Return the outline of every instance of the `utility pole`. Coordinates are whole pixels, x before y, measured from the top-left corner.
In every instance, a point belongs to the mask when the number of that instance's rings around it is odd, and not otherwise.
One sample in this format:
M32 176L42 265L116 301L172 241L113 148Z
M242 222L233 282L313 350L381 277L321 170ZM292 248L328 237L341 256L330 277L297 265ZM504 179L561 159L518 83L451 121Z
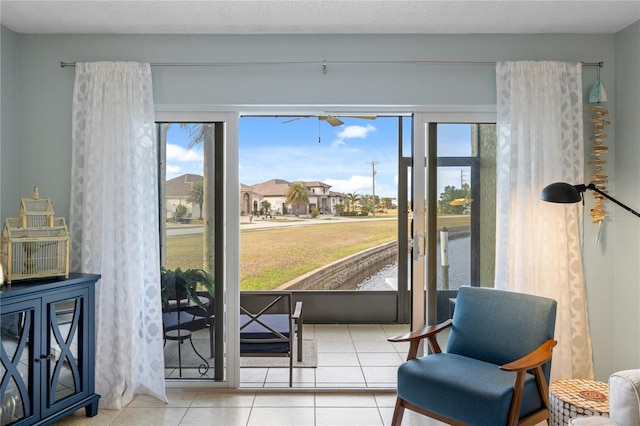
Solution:
M371 160L373 161L367 163L371 165L372 169L372 192L373 192L372 196L373 212L373 216L375 216L376 212L375 213L376 208L375 191L375 174L376 176L375 165L379 162Z

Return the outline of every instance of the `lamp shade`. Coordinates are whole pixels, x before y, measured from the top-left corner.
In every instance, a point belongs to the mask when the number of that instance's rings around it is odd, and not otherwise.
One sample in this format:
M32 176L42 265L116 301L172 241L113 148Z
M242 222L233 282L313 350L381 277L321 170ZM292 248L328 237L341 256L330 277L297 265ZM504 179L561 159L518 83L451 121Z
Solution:
M541 192L540 199L544 201L558 203L574 203L579 202L582 200L581 191L573 185L563 182L557 182L547 185Z

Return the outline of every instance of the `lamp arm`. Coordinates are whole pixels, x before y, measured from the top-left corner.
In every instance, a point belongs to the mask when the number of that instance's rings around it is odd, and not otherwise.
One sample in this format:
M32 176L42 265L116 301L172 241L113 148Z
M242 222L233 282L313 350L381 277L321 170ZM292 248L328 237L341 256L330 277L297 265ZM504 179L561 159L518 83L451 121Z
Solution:
M640 213L634 210L605 193L597 188L596 187L593 183L591 183L587 185L586 184L585 189L589 189L601 195L611 201L638 217L640 217ZM584 186L582 185L576 185L577 189L580 191L581 188L577 188L580 186Z

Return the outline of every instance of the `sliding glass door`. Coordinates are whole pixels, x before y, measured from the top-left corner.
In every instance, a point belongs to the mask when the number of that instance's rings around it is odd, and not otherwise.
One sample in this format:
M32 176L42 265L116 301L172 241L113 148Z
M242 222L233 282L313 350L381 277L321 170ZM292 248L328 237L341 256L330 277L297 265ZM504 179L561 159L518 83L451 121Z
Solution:
M237 181L236 167L227 168L225 164L236 164L237 152L235 141L237 122L237 114L170 112L156 113L160 159L160 217L161 263L163 270L161 287L163 303L163 331L165 339L165 376L168 384L177 383L180 387L186 382L196 386L234 387L237 379L233 366L233 333L227 333L226 328L234 326L227 319L237 317L235 290L227 284L237 282L237 269L228 266L237 263L236 256L229 255L225 248L226 242L238 239L238 215L231 206L237 206L238 191L228 191L228 186Z
M414 202L413 221L413 262L412 329L443 321L453 313L456 291L461 285L493 286L493 274L495 230L495 123L495 113L420 113L415 116L413 155L413 177L412 182Z

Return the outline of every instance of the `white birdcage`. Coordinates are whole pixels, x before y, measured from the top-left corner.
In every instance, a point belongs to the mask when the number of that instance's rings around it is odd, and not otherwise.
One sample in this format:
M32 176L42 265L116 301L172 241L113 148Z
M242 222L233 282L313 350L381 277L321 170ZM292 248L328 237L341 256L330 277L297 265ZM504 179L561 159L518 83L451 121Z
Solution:
M15 280L60 276L69 277L69 234L65 219L60 217L55 219L51 199L39 198L36 187L32 198L22 198L17 217L5 218L2 234L0 255L7 282L10 283Z

